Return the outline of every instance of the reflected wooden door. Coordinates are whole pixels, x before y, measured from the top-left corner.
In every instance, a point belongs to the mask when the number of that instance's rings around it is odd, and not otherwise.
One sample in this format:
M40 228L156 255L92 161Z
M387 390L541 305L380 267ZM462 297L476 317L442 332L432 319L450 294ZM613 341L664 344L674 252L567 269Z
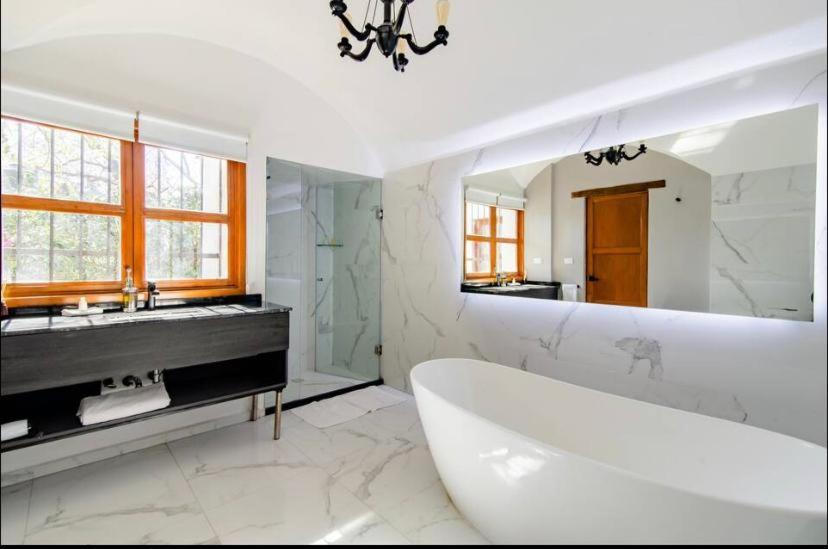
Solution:
M586 302L647 307L648 237L648 191L630 193L587 197L586 210Z

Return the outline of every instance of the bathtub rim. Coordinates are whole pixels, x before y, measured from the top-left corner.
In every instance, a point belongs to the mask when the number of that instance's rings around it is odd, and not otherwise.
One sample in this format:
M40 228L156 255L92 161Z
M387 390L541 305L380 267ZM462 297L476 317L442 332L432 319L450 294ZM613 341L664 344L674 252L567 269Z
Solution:
M462 358L441 358L420 362L412 368L409 375L413 390L419 388L460 413L474 418L493 428L549 449L571 459L582 460L602 469L654 486L671 489L697 497L726 504L735 504L756 510L771 511L797 515L815 519L825 519L828 515L828 505L823 509L786 506L725 497L687 488L670 483L658 481L642 474L590 457L581 455L552 445L495 422L461 406L445 398L419 381L415 379L415 372L421 366L432 365L436 363L458 361L487 365L508 369L518 375L527 374L581 390L608 396L614 399L628 400L643 405L672 411L697 415L712 421L732 423L750 429L772 434L817 449L827 450L820 445L781 433L758 427L694 412L682 410L601 391L496 363L476 359Z

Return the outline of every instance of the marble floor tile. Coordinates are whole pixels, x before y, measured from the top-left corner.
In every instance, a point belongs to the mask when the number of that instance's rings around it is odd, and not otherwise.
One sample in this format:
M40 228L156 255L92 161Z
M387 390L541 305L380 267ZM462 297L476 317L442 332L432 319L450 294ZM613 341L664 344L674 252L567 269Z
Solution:
M408 541L385 521L344 488L337 485L323 469L313 466L297 469L279 478L263 479L263 489L223 506L207 511L208 516L222 543L227 544L404 544Z
M271 473L275 473L280 469L290 469L310 465L310 460L292 444L284 439L275 442L272 437L272 416L255 422L248 422L170 443L169 448L204 509L214 508L262 489L261 479ZM292 420L288 420L282 428L288 428Z
M377 425L366 420L366 415L349 422L324 429L318 429L305 422L301 422L283 430L282 437L293 444L313 461L316 465L324 467L357 451L369 449L393 437L393 433Z
M401 435L396 435L392 438L370 448L354 452L329 465L326 469L336 481L344 486L414 543L485 543L484 539L462 517L451 502L443 487L429 451L425 445L414 442Z
M2 543L119 544L259 544L304 543L327 544L463 544L486 543L485 539L461 517L443 488L429 452L413 398L399 393L405 400L345 423L319 430L290 412L283 413L282 440L272 440L273 416L212 431L12 486L2 490Z
M145 542L157 543L168 542L192 544L206 542L215 537L182 473L166 446L158 446L149 449L65 471L33 481L30 507L25 542L29 544L130 544Z
M17 545L22 544L24 540L31 492L31 481L4 488L0 493L0 515L2 519L2 528L0 528L0 539L3 545Z
M366 421L393 433L397 436L401 436L415 443L423 445L427 445L425 434L422 428L415 402L413 398L400 404L390 407L381 409L365 416Z

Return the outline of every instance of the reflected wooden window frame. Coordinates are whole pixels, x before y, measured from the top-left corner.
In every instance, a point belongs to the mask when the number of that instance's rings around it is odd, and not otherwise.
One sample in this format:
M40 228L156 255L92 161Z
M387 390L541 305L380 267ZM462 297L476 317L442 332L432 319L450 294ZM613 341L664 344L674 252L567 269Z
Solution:
M510 208L504 208L496 206L489 206L489 218L490 236L484 236L469 234L467 222L468 208L470 204L476 204L473 202L464 201L464 231L463 258L464 280L487 281L496 280L497 272L497 253L496 249L498 243L513 244L517 245L517 271L500 273L509 278L524 280L525 276L524 259L524 211ZM467 272L467 244L470 242L488 243L489 247L490 268L488 272ZM510 238L498 237L498 209L517 212L517 238Z
M227 225L228 239L227 277L219 279L185 279L156 281L165 298L209 297L244 294L246 289L246 164L227 159L227 208L225 213L217 213L145 207L144 144L119 139L120 145L120 165L121 203L116 204L37 197L1 192L0 200L1 209L35 210L47 212L115 216L121 219L121 275L119 280L107 281L93 281L10 283L4 284L4 300L9 308L75 304L82 295L91 303L120 301L127 267L132 267L135 285L142 291L146 291L146 219L167 221L217 223ZM86 135L110 138L110 137L3 115L3 119Z

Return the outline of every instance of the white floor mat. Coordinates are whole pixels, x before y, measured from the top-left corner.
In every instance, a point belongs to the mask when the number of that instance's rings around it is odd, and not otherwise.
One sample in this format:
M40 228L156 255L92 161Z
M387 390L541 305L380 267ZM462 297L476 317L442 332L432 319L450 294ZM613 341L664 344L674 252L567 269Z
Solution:
M398 391L385 390L374 386L363 389L328 399L315 402L292 410L292 412L305 421L318 428L325 428L352 420L376 410L401 403L412 397Z

